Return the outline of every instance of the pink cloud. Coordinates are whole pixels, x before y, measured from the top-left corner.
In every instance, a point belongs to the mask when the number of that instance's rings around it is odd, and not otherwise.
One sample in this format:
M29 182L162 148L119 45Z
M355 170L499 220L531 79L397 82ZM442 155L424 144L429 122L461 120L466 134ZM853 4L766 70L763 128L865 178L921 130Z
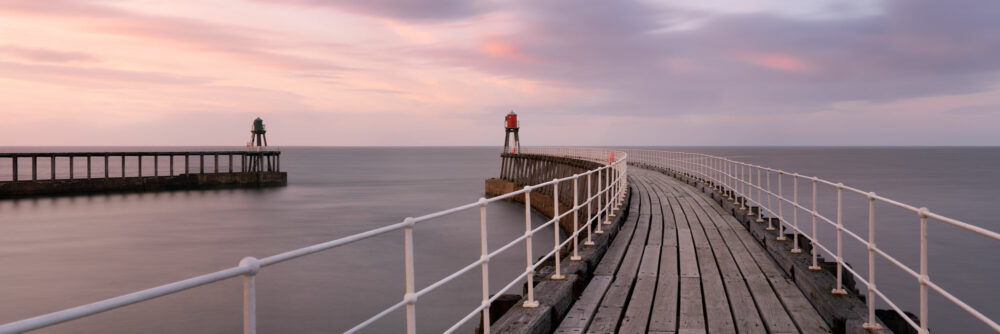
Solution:
M737 57L741 60L755 65L778 71L796 73L809 73L813 72L815 68L812 64L805 60L788 54L772 53L748 53Z

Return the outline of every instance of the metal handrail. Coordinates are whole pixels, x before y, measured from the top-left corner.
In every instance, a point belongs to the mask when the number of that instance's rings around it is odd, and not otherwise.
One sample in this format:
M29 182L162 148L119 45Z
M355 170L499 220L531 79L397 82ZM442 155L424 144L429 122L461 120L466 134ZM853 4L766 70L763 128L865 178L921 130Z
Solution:
M404 233L405 293L402 300L367 319L347 331L352 333L364 328L392 312L404 308L406 313L406 331L411 334L416 332L416 318L415 307L419 297L478 267L482 269L482 303L445 332L450 334L480 312L484 319L490 319L489 310L490 303L523 279L527 280L527 300L521 307L537 307L532 280L536 269L550 257L554 257L556 271L551 279L562 279L559 250L572 242L575 257L581 233L586 230L588 243L591 237L592 226L596 225L594 233L599 234L602 224L610 224L610 218L622 203L627 189L627 156L626 152L607 149L576 148L533 147L525 149L524 153L550 155L602 162L600 167L578 174L534 185L506 194L417 217L408 217L401 222L356 234L262 258L244 257L237 266L136 292L1 325L0 333L18 333L42 328L142 302L224 280L242 276L244 280L243 333L256 333L256 287L255 276L266 267L402 229ZM480 212L481 255L480 259L418 291L415 286L414 269L413 228L419 223L478 207ZM491 252L487 245L486 209L489 204L519 195L525 195L525 234ZM525 270L490 297L488 268L491 258L521 242L525 242L527 252ZM536 228L531 227L531 190L552 186L554 191L554 217ZM560 215L558 190L561 182L572 182L576 196L581 177L586 179L588 195L595 173L599 184L595 187L596 191L582 202L574 195L574 207ZM554 226L555 243L552 251L536 261L532 257L532 236L549 226ZM557 222L570 214L574 215L575 232L560 244ZM587 207L588 219L582 227L578 225L578 211ZM490 321L483 321L484 332L488 334ZM591 216L590 205L596 203L597 211Z
M831 294L847 294L843 287L843 273L845 269L867 288L869 297L865 299L868 308L867 321L862 325L866 329L877 329L879 325L875 318L875 295L887 304L913 328L924 334L928 333L928 289L935 291L1000 334L1000 325L931 281L928 274L927 255L927 219L930 218L1000 241L1000 233L992 231L900 202L869 192L818 178L731 160L727 158L699 153L640 149L625 149L630 156L629 163L663 168L695 178L723 194L729 200L747 212L748 216L757 215L757 224L766 222L760 217L765 211L771 217L778 217L778 241L784 241L786 224L793 231L793 253L801 253L797 237L805 232L799 227L798 214L801 210L812 217L812 229L810 238L812 263L809 270L823 270L818 265L818 253L820 249L836 261L836 285L831 289ZM874 237L874 206L877 201L915 213L920 222L920 264L918 269L914 270L875 245ZM875 284L875 255L880 256L916 279L919 285L920 305L919 324L912 320L889 298ZM842 222L842 195L844 191L865 196L868 202L868 239L863 238L856 233L845 228ZM843 255L842 237L843 233L855 239L868 249L868 276L863 276L846 264ZM833 187L837 192L837 214L834 220L819 213L816 208L816 191L818 185ZM834 252L817 241L816 220L824 222L836 228L836 248ZM812 207L803 206L798 199L798 186L801 178L812 184ZM782 194L781 182L789 176L793 179L793 192L791 200ZM791 221L786 219L783 208L786 204L791 205L793 210ZM771 190L771 175L777 176L777 194ZM775 230L771 219L767 219L767 230ZM750 207L755 204L758 209L756 214ZM766 182L762 182L761 173L765 175Z

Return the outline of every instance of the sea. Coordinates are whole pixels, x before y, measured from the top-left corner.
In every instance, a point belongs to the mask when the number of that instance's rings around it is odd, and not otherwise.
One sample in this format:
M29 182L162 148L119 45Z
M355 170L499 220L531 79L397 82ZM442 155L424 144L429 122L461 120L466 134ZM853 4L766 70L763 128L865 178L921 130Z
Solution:
M288 173L288 186L273 188L107 194L0 200L0 324L133 292L234 266L247 255L259 258L331 240L477 201L484 193L484 180L499 175L499 147L281 147L281 168ZM811 206L813 177L839 182L994 231L1000 231L996 208L1000 200L1000 147L645 147L711 154L800 174L797 191L801 205ZM405 291L403 233L396 231L265 268L256 276L258 328L260 333L327 333L346 331L401 300ZM41 333L231 333L242 331L243 279L234 278L43 329ZM1000 242L942 222L928 221L928 271L931 281L992 319L1000 319L997 279L1000 269ZM419 223L414 228L415 280L418 291L480 259L480 214L478 208ZM472 332L480 320L478 314L459 324L481 300L482 272L477 268L419 298L416 308L418 329L422 332L441 332L458 325L458 332ZM917 214L882 203L875 207L875 244L905 265L919 271L919 220ZM919 314L919 287L917 280L885 259L876 258L876 286L902 310ZM500 201L487 206L488 246L494 250L524 234L525 212L522 204ZM935 292L929 293L930 327L934 332L979 333L990 331L971 315ZM519 244L489 262L490 294L495 293L525 269L525 245ZM167 151L236 150L240 147L0 147L2 152ZM868 207L863 195L844 194L843 224L862 238L868 238ZM867 279L867 252L863 245L845 235L844 258ZM406 315L397 310L360 331L366 333L401 333ZM817 211L825 217L836 218L834 189L817 188ZM549 228L532 240L535 257L551 250L556 232ZM822 221L817 226L818 241L827 246L835 245L836 229ZM799 211L798 224L803 233L811 233L811 215ZM0 180L11 179L10 159L0 159ZM787 195L796 190L787 174L781 189ZM541 225L547 218L533 211L532 225ZM86 175L85 165L76 163L76 175ZM111 175L121 174L119 163L112 162ZM152 164L145 161L143 175L152 175ZM137 173L131 160L124 171L129 175ZM50 175L46 164L40 162L40 175ZM786 220L792 220L790 206L784 206ZM170 172L162 159L159 173ZM519 283L508 293L521 293ZM890 308L881 299L878 308Z

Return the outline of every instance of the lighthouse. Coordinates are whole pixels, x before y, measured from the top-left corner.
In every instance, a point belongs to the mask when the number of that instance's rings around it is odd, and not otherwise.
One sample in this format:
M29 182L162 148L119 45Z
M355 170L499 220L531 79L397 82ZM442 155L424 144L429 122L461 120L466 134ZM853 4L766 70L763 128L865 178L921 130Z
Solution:
M504 119L505 132L505 136L504 153L517 153L520 151L519 134L518 135L519 127L519 122L517 118L517 114L512 111L506 115ZM510 136L512 132L514 136L513 146L511 146L510 141Z

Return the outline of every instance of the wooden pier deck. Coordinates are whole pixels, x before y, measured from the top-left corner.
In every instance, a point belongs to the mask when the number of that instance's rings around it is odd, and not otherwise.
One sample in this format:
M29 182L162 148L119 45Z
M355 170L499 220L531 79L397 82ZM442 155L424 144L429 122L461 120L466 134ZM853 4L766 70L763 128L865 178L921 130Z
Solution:
M830 333L830 328L799 289L781 270L761 246L738 221L708 197L690 186L658 172L632 167L629 171L633 198L627 219L594 273L594 277L563 320L555 333Z

